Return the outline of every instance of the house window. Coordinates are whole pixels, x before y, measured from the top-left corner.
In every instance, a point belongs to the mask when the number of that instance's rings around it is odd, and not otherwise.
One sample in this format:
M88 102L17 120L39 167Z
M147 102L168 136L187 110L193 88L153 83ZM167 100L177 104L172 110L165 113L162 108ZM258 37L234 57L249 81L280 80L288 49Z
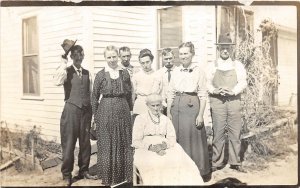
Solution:
M159 23L159 43L158 56L159 62L163 62L160 60L162 60L161 53L163 48L172 48L175 54L175 64L179 63L178 56L178 47L182 42L182 7L178 6L179 7L171 7L160 9L158 11ZM161 63L159 63L159 66L161 66Z
M30 95L39 96L40 94L40 72L39 67L38 48L38 44L37 23L37 18L35 17L31 17L22 20L22 40L23 54L22 52L23 58L23 94L26 95Z
M221 7L217 7L217 37L221 35L229 34L233 42L238 43L241 41L245 40L247 34L253 35L253 12L240 8L233 6L219 6Z

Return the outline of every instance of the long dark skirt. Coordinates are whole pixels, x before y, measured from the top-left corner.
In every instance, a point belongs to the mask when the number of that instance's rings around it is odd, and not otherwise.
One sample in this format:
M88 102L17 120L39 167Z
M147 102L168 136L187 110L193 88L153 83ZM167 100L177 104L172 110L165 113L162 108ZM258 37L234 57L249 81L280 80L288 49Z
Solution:
M204 126L201 130L196 129L196 124L195 126L197 116L199 112L200 102L198 96L184 95L179 95L181 96L176 96L172 104L171 110L172 120L176 133L177 141L182 147L185 151L193 160L196 164L202 176L210 173L210 167L208 149L206 133Z
M98 110L95 115L95 120L97 127L97 137L99 138L97 142L98 152L97 161L98 171L98 175L104 185L112 185L120 183L125 181L132 182L133 168L133 150L131 146L132 134L132 129L130 112L128 104L125 98L116 97L114 98L102 98L99 105Z

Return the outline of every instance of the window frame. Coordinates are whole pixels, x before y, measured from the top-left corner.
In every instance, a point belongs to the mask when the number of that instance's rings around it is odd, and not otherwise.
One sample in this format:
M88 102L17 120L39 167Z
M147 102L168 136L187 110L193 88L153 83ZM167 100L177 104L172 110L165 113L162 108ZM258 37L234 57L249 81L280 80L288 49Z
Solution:
M239 29L240 28L239 15L240 15L239 10L240 9L238 6L234 6L233 9L234 18L233 19L234 23L233 24L235 28L234 29L234 38L232 38L232 42L235 43L237 43L240 32ZM216 20L216 43L218 40L218 38L221 32L220 33L221 28L220 28L222 20L222 8L231 8L231 6L216 6L216 15L217 13ZM254 12L250 10L244 9L245 15L247 15L252 16L250 28L250 31L253 36L254 32Z
M182 32L181 39L181 43L183 42L184 31L183 26L183 6L165 6L163 7L159 7L161 8L157 9L157 58L158 64L157 69L162 68L162 50L167 47L162 47L161 46L161 21L160 23L161 16L161 12L159 12L163 9L170 8L180 7L181 9L181 26ZM178 47L180 45L179 43L178 46L172 46L168 46L168 48L171 48L173 50L178 51ZM176 58L174 59L178 59L179 62L179 57L174 57ZM175 51L175 56L176 56L176 52Z
M27 13L20 15L20 35L21 42L20 53L20 63L21 61L20 70L20 81L21 79L20 86L20 100L25 100L44 101L43 93L42 90L43 86L42 79L42 72L41 61L40 56L41 58L41 52L39 47L41 46L40 41L39 22L39 20L38 11L32 11L34 12ZM38 79L39 89L38 94L34 94L26 93L24 91L24 57L33 56L31 55L36 55L38 63ZM24 20L28 19L33 17L37 18L36 19L36 31L37 49L37 53L25 54L24 53L24 41L23 26Z

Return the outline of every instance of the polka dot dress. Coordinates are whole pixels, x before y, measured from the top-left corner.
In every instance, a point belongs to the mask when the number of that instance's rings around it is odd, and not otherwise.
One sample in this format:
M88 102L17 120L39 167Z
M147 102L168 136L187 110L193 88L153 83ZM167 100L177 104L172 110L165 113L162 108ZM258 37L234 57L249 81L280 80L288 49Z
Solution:
M98 150L97 163L98 175L104 185L114 185L125 181L132 182L133 156L133 150L131 147L132 133L132 129L130 111L132 109L131 102L131 87L129 75L127 71L122 72L122 79L120 76L116 79L111 79L104 71L100 71L97 75L95 79L92 102L94 117L97 127L97 135L98 139L97 144ZM98 101L100 94L106 95L109 94L114 96L124 94L124 97L102 97L99 106L97 101Z

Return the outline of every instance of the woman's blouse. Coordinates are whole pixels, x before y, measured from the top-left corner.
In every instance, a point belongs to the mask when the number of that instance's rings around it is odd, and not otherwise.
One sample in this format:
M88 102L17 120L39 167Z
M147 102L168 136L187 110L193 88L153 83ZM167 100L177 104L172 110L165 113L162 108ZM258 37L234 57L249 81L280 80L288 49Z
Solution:
M150 112L149 113L145 113L137 116L134 123L132 137L132 146L136 148L141 148L148 149L151 143L144 142L144 138L148 137L149 136L158 136L164 138L166 138L165 141L167 144L168 148L173 146L176 142L176 135L175 130L171 121L169 118L162 114L160 114L160 123L158 124L153 123L149 114Z
M204 72L199 66L197 63L191 63L188 68L184 68L181 64L180 66L175 68L171 78L170 85L168 93L168 101L172 101L175 98L176 92L181 92L179 93L186 92L196 92L200 99L201 100L206 100L207 96L206 81L205 73Z
M153 83L154 85L155 76L154 71L152 71L148 73L146 73L142 70L133 75L132 78L132 84L133 90L136 95L146 96L152 93Z

